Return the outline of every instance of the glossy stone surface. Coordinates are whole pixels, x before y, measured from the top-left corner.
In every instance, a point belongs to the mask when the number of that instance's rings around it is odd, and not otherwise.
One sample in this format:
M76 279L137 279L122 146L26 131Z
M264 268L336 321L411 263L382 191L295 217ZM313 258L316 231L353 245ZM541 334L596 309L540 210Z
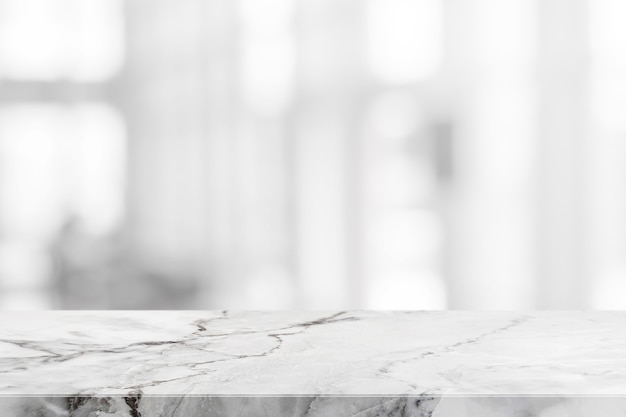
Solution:
M626 416L626 312L374 312L330 312L118 311L104 312L56 311L52 312L0 312L0 415L20 417L77 416L171 417L220 416L228 417L417 416L571 416L586 415Z

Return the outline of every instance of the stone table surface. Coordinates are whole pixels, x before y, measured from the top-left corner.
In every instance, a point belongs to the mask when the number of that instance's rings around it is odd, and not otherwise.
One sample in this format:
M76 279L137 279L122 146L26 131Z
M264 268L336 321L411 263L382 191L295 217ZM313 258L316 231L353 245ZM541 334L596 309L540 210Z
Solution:
M434 416L505 415L544 416L581 415L626 416L626 312L480 312L458 311L275 311L42 311L38 312L0 312L0 414L11 416L117 416L132 417L171 416L360 416Z

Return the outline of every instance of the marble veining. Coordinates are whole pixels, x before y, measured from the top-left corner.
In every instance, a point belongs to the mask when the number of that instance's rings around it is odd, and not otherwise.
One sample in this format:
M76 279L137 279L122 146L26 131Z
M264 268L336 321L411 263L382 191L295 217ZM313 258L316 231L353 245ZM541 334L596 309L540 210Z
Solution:
M67 417L117 416L132 417L225 416L371 417L376 416L554 416L585 415L626 416L626 312L516 312L354 311L326 312L152 311L52 311L44 312L0 312L0 416Z

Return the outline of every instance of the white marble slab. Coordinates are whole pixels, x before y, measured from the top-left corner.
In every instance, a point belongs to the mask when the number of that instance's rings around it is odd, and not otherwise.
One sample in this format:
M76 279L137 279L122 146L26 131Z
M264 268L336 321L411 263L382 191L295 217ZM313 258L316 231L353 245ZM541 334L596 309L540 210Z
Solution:
M626 312L220 312L216 311L124 312L52 312L0 312L0 415L45 417L52 416L122 416L126 417L171 416L336 416L527 416L558 416L581 415L626 416Z

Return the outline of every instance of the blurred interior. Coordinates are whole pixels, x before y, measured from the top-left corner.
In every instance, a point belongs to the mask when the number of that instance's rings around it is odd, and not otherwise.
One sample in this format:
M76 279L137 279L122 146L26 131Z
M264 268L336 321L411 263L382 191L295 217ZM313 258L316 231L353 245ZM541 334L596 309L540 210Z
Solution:
M626 165L626 2L617 0L0 0L0 309L177 309L181 308L312 309L626 309Z

